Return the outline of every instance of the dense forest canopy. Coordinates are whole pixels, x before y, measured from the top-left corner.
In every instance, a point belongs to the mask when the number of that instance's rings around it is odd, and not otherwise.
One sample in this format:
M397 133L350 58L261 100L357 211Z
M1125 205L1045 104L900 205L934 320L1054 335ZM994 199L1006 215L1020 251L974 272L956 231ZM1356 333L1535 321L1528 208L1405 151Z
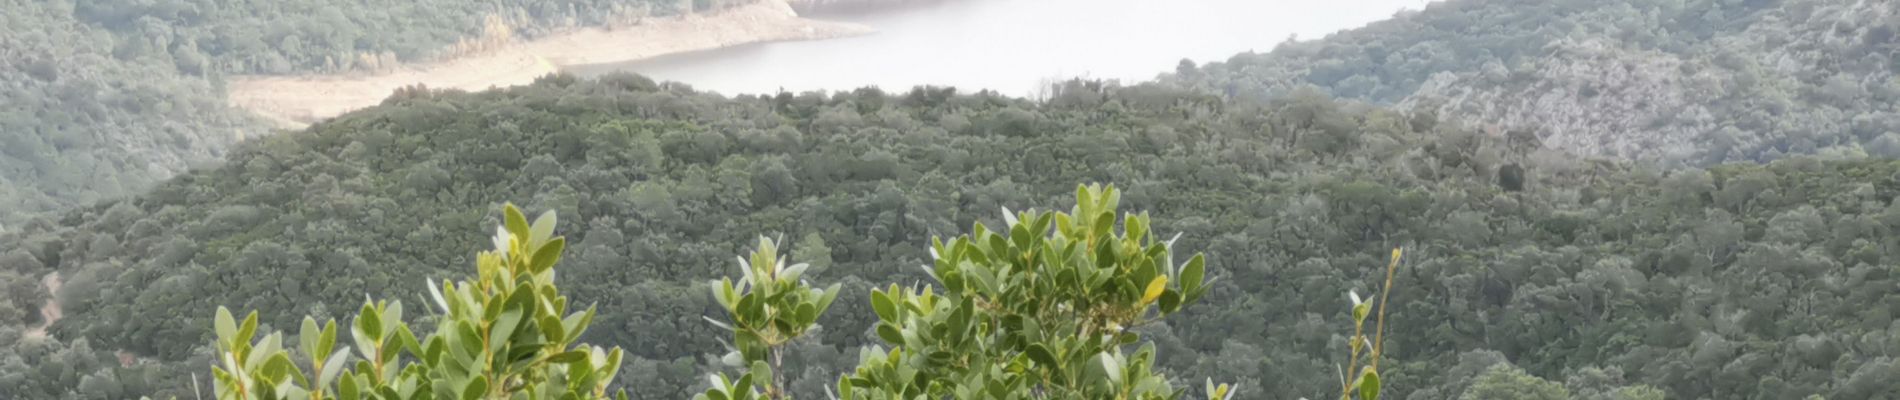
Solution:
M1286 43L1267 53L1247 53L1199 67L1185 64L1163 81L1231 96L1262 98L1279 96L1306 85L1318 86L1337 96L1442 113L1446 118L1499 129L1532 131L1552 146L1584 154L1676 164L1706 165L1722 162L1768 161L1798 155L1900 157L1900 55L1900 3L1885 1L1825 0L1777 0L1755 1L1681 0L1575 1L1565 0L1466 0L1441 2L1376 23L1315 40Z
M1239 398L1298 398L1337 390L1329 367L1345 347L1344 292L1368 293L1391 245L1410 246L1390 321L1385 382L1394 395L1424 399L1526 392L1593 398L1790 398L1869 399L1895 395L1893 352L1900 350L1900 324L1891 316L1900 223L1900 162L1793 158L1772 163L1670 171L1566 157L1525 138L1493 138L1425 113L1404 113L1303 92L1274 101L1232 100L1154 85L1123 87L1074 81L1041 103L942 88L725 98L626 74L589 82L553 75L532 86L478 93L407 90L380 107L241 146L222 168L186 174L139 196L35 221L0 240L0 283L12 289L0 335L13 344L0 359L0 392L23 398L112 398L139 393L190 394L177 365L206 365L213 307L276 310L263 324L291 328L296 315L340 317L367 294L421 302L424 278L458 278L499 202L520 201L528 210L557 210L568 223L565 290L603 311L583 341L629 349L621 383L640 399L688 398L720 364L722 332L703 318L720 314L703 281L730 274L731 258L760 235L781 236L814 277L843 284L839 301L808 340L789 346L790 392L815 397L857 362L857 347L876 341L867 293L887 283L923 281L927 250L915 244L979 221L999 225L1000 208L1064 203L1076 182L1115 182L1124 189L1123 207L1157 214L1155 232L1184 232L1179 247L1208 253L1208 275L1218 278L1198 307L1141 330L1163 353L1156 365L1170 375L1239 383ZM31 280L55 271L66 278L65 312L47 339L19 339L44 299Z

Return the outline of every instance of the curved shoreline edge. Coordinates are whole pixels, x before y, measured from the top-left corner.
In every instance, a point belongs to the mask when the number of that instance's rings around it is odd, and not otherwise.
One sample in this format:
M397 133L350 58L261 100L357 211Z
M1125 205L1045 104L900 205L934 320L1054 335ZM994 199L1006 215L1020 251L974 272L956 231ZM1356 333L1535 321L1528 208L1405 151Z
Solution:
M756 3L715 12L659 19L636 26L616 29L590 28L509 45L501 49L439 61L410 64L391 72L370 74L360 73L284 76L243 76L231 78L227 101L286 128L300 128L314 122L379 104L398 88L419 84L432 88L456 89L473 91L526 84L568 66L624 62L666 55L763 42L828 39L869 34L875 30L863 25L801 18L784 0L764 0Z

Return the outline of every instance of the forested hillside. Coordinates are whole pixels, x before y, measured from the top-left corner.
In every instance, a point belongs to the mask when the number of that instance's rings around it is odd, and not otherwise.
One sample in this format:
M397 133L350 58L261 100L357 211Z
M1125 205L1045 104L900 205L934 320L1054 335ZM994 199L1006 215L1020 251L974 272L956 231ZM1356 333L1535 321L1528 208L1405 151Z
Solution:
M1304 85L1317 85L1338 96L1443 113L1446 119L1534 132L1550 146L1584 154L1676 164L1765 161L1816 153L1833 157L1900 156L1900 84L1894 73L1900 66L1900 3L1888 1L1822 0L1721 1L1713 0L1621 0L1617 1L1519 0L1453 0L1321 39L1286 43L1267 53L1250 53L1196 68L1185 65L1165 81L1233 96L1263 98L1282 95Z
M378 3L371 7L334 0L294 0L237 4L216 0L108 0L77 2L71 6L76 19L118 36L116 52L132 56L149 55L177 62L181 68L207 68L234 74L278 74L319 71L324 72L375 69L481 47L484 40L534 37L566 29L635 23L641 18L701 11L754 0L578 0L410 1Z
M1123 208L1153 213L1158 233L1182 232L1182 252L1205 252L1214 285L1199 305L1141 330L1158 346L1167 375L1240 383L1240 399L1315 398L1338 390L1333 364L1346 347L1348 289L1368 294L1391 246L1408 246L1387 328L1386 392L1409 399L1485 398L1535 392L1551 398L1872 399L1900 396L1893 353L1900 352L1900 325L1892 316L1900 248L1900 162L1792 158L1768 164L1660 171L1634 164L1576 159L1544 148L1529 134L1496 139L1425 113L1402 113L1300 91L1273 101L1229 99L1156 85L1067 84L1042 103L940 88L727 98L626 74L589 82L554 75L528 87L478 93L405 91L382 106L241 146L223 167L181 175L146 194L35 221L0 239L0 284L11 295L0 307L0 398L106 398L148 393L190 396L186 373L207 365L214 308L271 310L263 324L289 330L296 316L341 317L368 296L424 303L425 278L461 279L503 201L560 213L568 243L561 284L575 301L602 311L583 341L629 349L619 382L641 399L688 399L717 365L725 333L703 319L723 315L702 282L733 274L731 260L760 235L782 237L815 280L842 283L843 293L811 338L790 346L791 392L814 399L859 361L854 346L875 343L869 289L923 281L929 236L962 233L975 221L999 226L1001 209L1065 203L1079 181L1120 185ZM55 270L65 278L64 312L46 339L21 338L45 299L33 282Z
M542 35L563 29L633 23L642 18L723 7L743 0L557 1L511 0L480 2L454 1L410 1L379 3L374 7L328 0L241 2L198 0L124 1L0 0L0 232L26 215L130 195L199 163L215 162L232 142L269 133L271 125L227 105L224 80L235 75L368 71Z
M211 70L180 68L147 56L119 52L120 38L93 26L73 20L70 3L35 0L0 0L0 232L24 215L134 194L156 181L183 171L194 163L216 160L231 142L263 132L262 125L225 105L217 74Z

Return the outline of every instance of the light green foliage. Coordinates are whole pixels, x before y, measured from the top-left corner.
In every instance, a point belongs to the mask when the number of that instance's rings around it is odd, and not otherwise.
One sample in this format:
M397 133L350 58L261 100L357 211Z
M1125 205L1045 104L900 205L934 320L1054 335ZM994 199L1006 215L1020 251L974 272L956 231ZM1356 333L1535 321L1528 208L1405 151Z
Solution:
M1662 390L1645 385L1639 385L1619 388L1611 394L1611 399L1618 400L1663 400L1667 398L1666 394Z
M1562 384L1549 381L1527 374L1523 370L1508 364L1500 364L1492 367L1482 374L1476 380L1458 399L1463 400L1569 400L1570 394Z
M970 233L947 241L932 239L933 264L924 268L943 288L940 294L932 286L892 287L871 292L872 306L879 319L875 332L891 349L874 346L863 350L857 370L839 381L839 397L849 399L976 398L1172 399L1182 396L1153 366L1156 355L1151 343L1130 354L1124 348L1140 341L1130 329L1162 318L1196 302L1207 290L1204 258L1198 254L1183 264L1175 264L1167 241L1152 232L1147 214L1124 214L1117 232L1115 212L1121 196L1113 186L1078 186L1075 206L1069 213L1037 211L1004 214L1007 223L999 234L977 222ZM1225 397L1226 387L1208 389Z
M349 334L356 347L337 347L338 327L334 320L319 325L314 318L304 318L297 345L303 364L294 361L279 332L255 340L259 315L254 311L240 322L222 306L214 317L218 364L213 370L216 397L221 400L349 400L604 399L623 356L619 348L608 349L577 343L595 315L593 309L569 313L567 297L560 295L552 280L566 240L553 234L557 218L549 211L531 223L511 204L504 207L505 222L493 239L494 249L478 254L476 279L430 286L436 331L418 340L403 318L401 302L366 302L350 325Z
M810 287L802 278L809 265L802 263L787 265L773 240L761 236L758 246L750 258L738 259L744 277L736 283L729 278L712 283L713 297L727 312L731 319L730 324L709 320L720 327L733 332L735 350L723 358L728 365L750 367L746 373L734 382L718 375L713 378L713 387L694 399L722 399L786 398L782 348L815 327L819 317L828 309L839 293L841 285L835 284L822 290Z
M821 273L833 265L832 250L826 243L822 237L814 233L808 233L796 245L792 253L792 258L811 265L809 273Z

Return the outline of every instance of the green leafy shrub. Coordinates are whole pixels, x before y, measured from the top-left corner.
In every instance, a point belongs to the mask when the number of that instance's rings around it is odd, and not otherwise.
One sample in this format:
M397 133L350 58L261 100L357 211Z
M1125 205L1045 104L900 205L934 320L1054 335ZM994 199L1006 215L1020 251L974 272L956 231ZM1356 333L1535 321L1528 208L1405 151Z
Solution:
M1152 234L1147 214L1126 214L1117 233L1115 213L1120 196L1113 187L1085 186L1077 188L1077 205L1068 213L1031 211L1012 214L1005 208L1006 227L998 234L977 222L970 233L945 242L935 238L930 249L936 263L925 268L943 291L927 286L873 290L870 300L879 320L874 331L891 349L874 346L863 350L857 370L839 380L839 396L846 399L978 398L999 399L1058 398L1117 399L1169 399L1183 396L1153 367L1155 348L1147 343L1130 355L1122 349L1140 341L1133 327L1160 319L1198 301L1207 291L1204 258L1198 254L1183 264L1174 264L1169 241ZM1209 389L1216 398L1226 398L1229 386Z
M240 322L221 306L216 315L216 344L220 365L214 368L217 399L267 400L548 399L603 399L622 358L622 351L575 343L596 315L593 309L569 313L569 301L554 287L555 270L566 240L553 234L556 218L553 212L544 213L531 224L513 204L504 207L504 225L497 230L493 249L478 254L476 278L437 286L430 280L430 295L436 308L435 331L419 340L404 322L401 302L366 302L349 327L356 352L349 346L336 348L337 322L305 319L298 337L303 364L294 361L279 332L254 340L259 321L255 311Z
M744 277L736 283L729 278L713 283L713 296L728 313L732 320L730 324L707 319L715 324L734 333L736 349L722 360L731 366L749 366L749 371L735 381L722 376L713 377L714 386L705 393L695 396L695 400L746 400L758 398L787 398L784 379L782 347L817 326L818 319L836 298L841 288L837 283L823 290L812 288L800 278L811 265L803 263L786 266L786 259L780 258L776 243L769 238L761 238L759 245L749 259L739 258Z

